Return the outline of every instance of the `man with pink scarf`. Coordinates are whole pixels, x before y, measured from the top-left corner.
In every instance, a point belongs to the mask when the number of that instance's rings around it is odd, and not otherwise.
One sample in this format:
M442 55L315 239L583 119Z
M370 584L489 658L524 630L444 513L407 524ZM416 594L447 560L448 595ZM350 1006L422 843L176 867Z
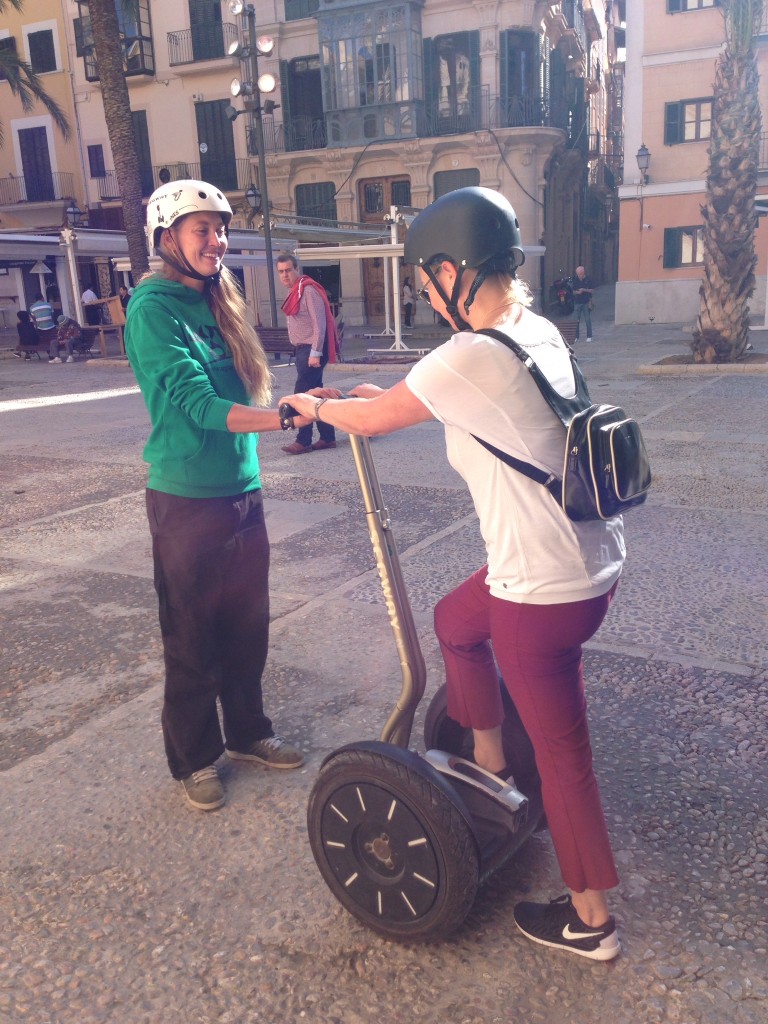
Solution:
M325 291L322 286L306 275L301 274L298 262L292 254L282 253L277 257L276 266L281 283L290 291L281 309L286 314L289 338L295 349L295 359L297 371L296 392L300 393L323 387L323 368L328 361L335 362L337 355L335 323ZM283 447L283 451L293 456L336 447L335 431L333 427L318 420L319 440L312 444L313 423L300 428L293 443Z

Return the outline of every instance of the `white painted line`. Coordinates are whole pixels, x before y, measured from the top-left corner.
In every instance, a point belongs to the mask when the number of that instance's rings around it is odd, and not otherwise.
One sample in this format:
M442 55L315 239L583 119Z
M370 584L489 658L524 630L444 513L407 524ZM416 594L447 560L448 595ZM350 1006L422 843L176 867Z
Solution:
M136 386L123 388L67 395L40 397L0 402L0 413L25 410L44 407L79 403L138 394L141 390Z

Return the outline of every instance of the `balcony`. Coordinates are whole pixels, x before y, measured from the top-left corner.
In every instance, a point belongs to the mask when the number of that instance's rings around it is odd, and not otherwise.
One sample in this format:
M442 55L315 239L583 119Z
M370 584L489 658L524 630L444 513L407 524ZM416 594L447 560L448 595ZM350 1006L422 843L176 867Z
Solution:
M326 148L330 146L355 146L376 139L450 136L488 129L528 127L555 127L567 133L569 144L573 144L571 119L566 104L551 105L539 94L518 95L503 99L491 96L487 86L473 90L462 106L451 111L440 104L374 105L353 110L331 111L324 120L298 116L276 124L271 117L262 119L266 152L281 153ZM249 153L256 154L256 142L253 131L248 128Z
M210 181L228 192L245 191L253 179L253 171L249 159L219 161L211 160L202 165L198 162L175 161L140 168L142 195L146 199L164 181L190 179ZM106 170L103 175L91 178L100 202L121 202L121 194L115 170ZM71 190L66 196L72 195Z
M0 205L11 205L21 203L43 203L63 200L71 198L74 194L74 177L72 173L66 172L52 172L46 175L30 175L4 178L0 180Z
M225 58L233 60L227 56L227 49L232 42L238 41L239 37L237 26L232 23L211 22L198 24L189 29L175 30L167 34L167 42L170 67L176 67Z

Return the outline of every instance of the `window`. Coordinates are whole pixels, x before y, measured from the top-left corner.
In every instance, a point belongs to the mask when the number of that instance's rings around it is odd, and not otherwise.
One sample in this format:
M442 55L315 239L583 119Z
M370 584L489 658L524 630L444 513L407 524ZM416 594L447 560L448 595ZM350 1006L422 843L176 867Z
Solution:
M480 87L479 32L464 32L424 40L424 63L425 93L430 134L451 134L479 129Z
M39 74L58 70L54 42L53 30L47 29L28 33L27 38L29 53L29 61L34 71Z
M116 0L119 27L123 43L123 64L126 75L154 75L155 66L148 0L136 0L135 7L126 3L122 0ZM81 15L73 21L77 56L84 58L85 78L91 83L99 80L88 10L87 0L77 0Z
M102 178L106 176L106 171L103 151L103 147L100 145L90 145L87 148L90 174L91 178Z
M667 0L667 12L671 14L714 7L718 5L718 0Z
M480 172L476 167L458 170L435 172L434 177L434 198L436 199L450 192L461 188L480 185Z
M501 110L502 124L509 127L541 124L543 116L542 61L540 55L540 38L531 32L503 31L500 37L500 58Z
M703 227L691 226L692 227L669 228L664 230L664 255L663 264L664 268L669 269L680 267L702 265L704 261Z
M0 52L5 52L15 56L16 53L16 42L15 38L11 36L0 38ZM6 75L0 68L0 81L6 80Z
M313 55L280 62L281 86L281 100L283 111L283 125L286 151L304 150L324 147L326 142L319 55Z
M665 104L665 132L664 143L668 145L705 140L710 138L712 110L712 98L685 100L674 103Z
M337 212L335 195L336 189L333 182L321 182L296 186L295 194L297 218L320 218L337 222Z
M317 12L319 4L319 0L285 0L285 21L299 20L310 17Z

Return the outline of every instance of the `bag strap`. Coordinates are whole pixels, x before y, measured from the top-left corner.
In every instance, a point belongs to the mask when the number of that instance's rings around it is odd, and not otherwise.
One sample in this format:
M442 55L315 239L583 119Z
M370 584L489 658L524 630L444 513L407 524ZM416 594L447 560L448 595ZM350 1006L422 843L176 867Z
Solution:
M509 336L503 332L493 328L485 328L475 332L487 335L502 343L512 351L527 368L543 397L566 428L577 413L583 411L592 405L586 382L572 352L570 354L570 361L576 387L576 395L570 399L565 398L556 391L528 352Z
M501 450L474 434L471 436L498 458L523 475L547 488L559 504L562 487L562 480L552 473L548 473L528 463L518 459Z
M577 392L573 399L565 399L556 391L528 352L509 336L495 328L485 328L475 333L485 334L501 342L514 353L528 370L542 395L566 429L575 415L592 404L583 375L571 352L570 356ZM533 481L547 488L559 505L562 497L562 479L553 473L548 473L499 449L472 433L472 437L503 462Z

